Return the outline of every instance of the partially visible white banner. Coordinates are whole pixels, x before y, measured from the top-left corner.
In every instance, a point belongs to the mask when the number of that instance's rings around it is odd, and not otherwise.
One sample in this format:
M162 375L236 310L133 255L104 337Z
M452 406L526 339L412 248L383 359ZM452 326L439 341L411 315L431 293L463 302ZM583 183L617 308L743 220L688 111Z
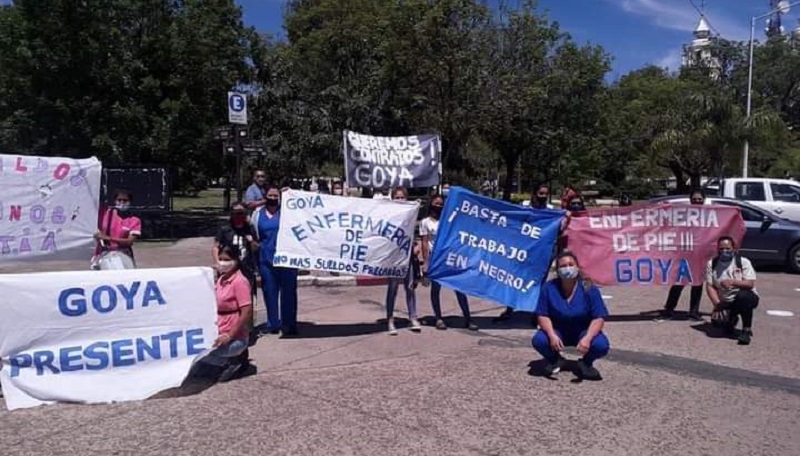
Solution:
M210 347L217 336L216 313L213 273L209 267L66 272L0 275L0 288L4 296L0 303L0 379L7 407L11 410L55 402L99 403L145 399L162 390L179 386L187 375L195 357Z
M418 209L418 203L343 197L291 190L283 192L276 252L273 263L277 266L381 277L404 277L408 270Z
M101 164L96 158L82 159L51 157L0 155L0 261L16 261L31 258L53 260L89 259L92 255L94 244L93 234L98 230L99 200L101 177Z

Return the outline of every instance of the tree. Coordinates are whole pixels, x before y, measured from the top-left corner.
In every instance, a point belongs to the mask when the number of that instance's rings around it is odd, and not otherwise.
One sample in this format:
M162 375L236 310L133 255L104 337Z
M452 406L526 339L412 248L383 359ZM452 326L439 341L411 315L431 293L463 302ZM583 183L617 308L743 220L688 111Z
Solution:
M522 158L541 179L549 180L554 165L562 158L573 158L585 164L586 145L597 120L596 100L603 87L603 77L608 68L608 58L600 48L590 46L578 47L565 35L560 32L556 24L537 14L530 2L517 9L501 10L501 15L487 34L490 44L488 57L484 61L486 74L479 113L481 120L481 136L499 152L505 163L506 178L503 194L503 199L510 199L514 174ZM575 172L575 168L571 167L565 173Z

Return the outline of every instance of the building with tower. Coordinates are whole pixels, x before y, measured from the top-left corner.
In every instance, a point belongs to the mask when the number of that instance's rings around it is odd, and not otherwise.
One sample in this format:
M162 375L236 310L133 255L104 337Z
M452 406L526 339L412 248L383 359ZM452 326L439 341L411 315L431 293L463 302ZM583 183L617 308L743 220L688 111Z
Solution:
M712 78L718 77L720 66L719 60L713 54L713 46L718 38L712 35L711 29L705 17L701 16L698 24L693 33L694 38L690 44L684 45L683 52L682 67L697 67L710 69Z

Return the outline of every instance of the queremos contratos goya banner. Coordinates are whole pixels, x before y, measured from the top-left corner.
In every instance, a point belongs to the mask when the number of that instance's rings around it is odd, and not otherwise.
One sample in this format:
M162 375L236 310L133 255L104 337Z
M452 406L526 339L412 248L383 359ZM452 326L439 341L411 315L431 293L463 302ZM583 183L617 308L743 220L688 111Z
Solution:
M343 146L348 185L352 187L362 187L384 189L402 186L407 188L435 186L439 184L441 145L441 141L438 135L424 135L389 137L372 136L344 130L343 137Z

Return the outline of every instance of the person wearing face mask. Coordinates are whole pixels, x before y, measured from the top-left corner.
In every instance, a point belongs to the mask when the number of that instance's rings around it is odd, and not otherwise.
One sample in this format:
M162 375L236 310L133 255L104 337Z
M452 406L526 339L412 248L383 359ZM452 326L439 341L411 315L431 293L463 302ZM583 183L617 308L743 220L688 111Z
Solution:
M550 201L550 196L549 185L542 183L536 187L532 200L527 200L522 203L522 205L527 207L531 207L535 209L554 209Z
M755 271L750 260L739 255L736 249L735 241L730 236L723 236L717 241L718 255L708 263L706 270L706 288L707 294L713 305L712 322L719 322L729 335L734 333L740 316L742 321L742 328L737 342L741 345L749 345L753 334L752 330L753 312L758 305L760 299L755 289L756 277Z
M260 243L259 269L262 280L262 289L267 310L267 331L271 333L281 332L286 337L297 335L297 281L298 273L297 269L273 266L273 261L275 253L280 219L280 200L281 194L277 186L268 186L266 193L265 205L253 214L251 222L256 231L257 239Z
M576 256L569 252L562 252L557 259L557 278L547 282L542 286L537 310L540 329L533 335L532 346L546 359L545 374L551 376L559 372L564 361L561 353L564 347L575 346L583 356L578 362L578 374L581 378L589 380L600 380L601 376L594 366L594 362L607 354L610 349L609 340L602 331L608 312L599 289L580 273L580 267Z
M527 201L523 202L523 206L528 206L534 209L554 209L550 201L550 196L549 185L542 183L537 186L534 195L533 201ZM514 307L507 307L499 316L494 318L493 322L501 322L509 320L513 317L514 311ZM533 323L535 329L538 320L535 315L533 317ZM555 255L555 252L551 258L551 262L552 264L552 259ZM543 282L546 278L546 275L542 280Z
M335 181L332 185L332 194L336 196L344 196L343 187L342 183L339 181Z
M230 246L239 249L240 255L240 272L250 281L251 289L255 292L256 283L255 279L256 265L254 253L258 245L256 241L256 235L253 228L249 223L246 205L241 202L234 202L231 207L230 217L229 222L222 226L219 230L214 239L214 244L212 248L212 257L215 264L219 261L219 249L223 246Z
M127 255L135 265L133 245L140 236L142 227L140 218L130 214L130 205L132 201L132 193L123 189L117 189L114 194L114 206L106 209L99 221L100 228L93 237L98 241L92 263L96 265L96 260L105 252L114 251Z
M253 174L253 182L247 189L245 193L245 203L250 211L254 211L265 204L266 187L266 173L262 170L255 170Z
M405 278L390 278L388 282L386 301L388 335L394 335L398 334L394 321L394 311L398 290L402 283L405 293L408 312L412 332L421 332L421 326L417 318L415 291L421 278L420 265L416 250L411 256L408 272ZM402 187L394 188L392 196L394 201L407 201L408 193L406 189Z
M684 285L673 285L670 288L664 308L660 313L660 319L667 320L672 319L679 300L684 289ZM688 319L695 321L704 321L699 311L703 290L703 285L691 285L690 294L690 301ZM695 189L690 194L690 203L693 205L703 205L705 201L705 195L703 191L699 189Z
M249 281L242 273L240 267L240 249L231 245L224 245L219 247L216 255L218 259L216 268L219 275L215 284L215 292L217 304L217 323L219 335L213 343L213 350L201 359L202 363L223 369L217 381L223 382L227 381L246 371L249 366L248 340L249 326L252 316L252 295Z
M429 208L429 215L420 222L420 234L422 242L423 258L424 262L423 271L423 275L425 275L429 264L430 255L434 245L439 225L439 222L444 202L443 196L439 195L435 195L431 197ZM442 317L440 298L441 290L441 285L435 281L431 281L431 301L436 320L435 324L437 329L443 330L448 329ZM465 321L464 326L469 329L475 331L479 329L477 325L472 321L467 296L459 291L455 291L456 297Z
M446 182L442 184L441 189L441 194L445 199L448 195L450 190L450 184Z

